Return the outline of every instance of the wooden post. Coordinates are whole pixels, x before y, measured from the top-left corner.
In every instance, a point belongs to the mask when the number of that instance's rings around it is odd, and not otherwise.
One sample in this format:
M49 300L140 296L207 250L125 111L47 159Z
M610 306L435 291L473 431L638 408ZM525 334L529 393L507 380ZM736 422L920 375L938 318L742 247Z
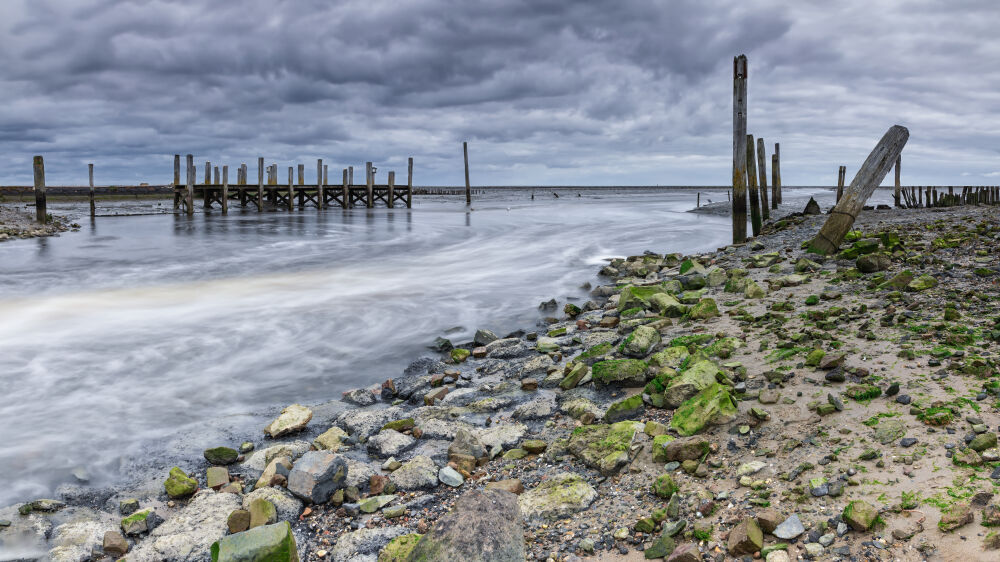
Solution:
M196 178L196 172L192 154L187 154L186 159L187 168L186 195L187 213L189 216L193 215L194 185Z
M464 165L465 169L465 174L466 196L467 205L471 205L471 191L469 175L468 150L467 146L467 142L463 142Z
M210 161L205 161L205 167L204 184L211 184L211 165Z
M895 166L895 172L894 207L900 207L901 176L900 165L901 167L901 155L896 159Z
M350 200L349 199L350 195L349 191L350 187L349 180L349 169L345 168L343 171L343 181L342 208L345 209L349 208L350 204Z
M347 169L348 173L348 185L354 185L353 174L353 166L349 166Z
M864 204L881 182L893 165L908 139L909 133L905 127L894 125L885 134L859 169L840 202L835 206L826 222L809 246L809 250L818 253L828 255L837 251L844 237L851 228Z
M215 166L213 172L213 177L214 179L213 184L218 185L220 184L220 170L218 166Z
M289 212L293 210L294 200L294 187L293 183L294 175L293 167L289 165L288 170L288 199L287 203Z
M96 215L95 200L94 175L94 163L88 164L89 186L89 193L90 215L93 219ZM175 163L175 176L179 176L179 158Z
M775 143L773 163L773 181L775 184L777 191L777 201L779 205L783 202L782 186L782 182L780 168L780 143Z
M373 197L373 182L374 180L372 170L372 162L366 162L366 173L367 181L366 179L367 193L367 207L372 208L374 204Z
M388 174L388 180L387 178L388 186L388 205L389 209L394 208L394 188L395 172L391 170Z
M33 159L34 188L36 208L36 218L39 223L45 224L47 221L47 200L43 157L37 154Z
M761 201L762 218L765 221L769 219L770 208L768 198L768 188L766 168L766 154L763 138L757 138L757 160Z
M173 184L175 188L180 186L180 155L175 153L174 158L174 179ZM179 193L175 189L174 195L173 206L174 210L178 210L180 203L180 197Z
M322 182L325 186L329 184L328 179L328 165L323 165L323 178Z
M323 164L322 159L317 159L317 208L321 210L324 208L324 185L326 182L326 168Z
M755 237L760 234L762 227L761 213L755 163L755 145L753 135L746 135L746 174L749 190L750 207L752 231Z
M258 212L263 212L264 194L264 157L258 157L258 187L257 192L258 202Z
M918 187L919 188L915 188L917 196L917 206L918 208L923 206L923 191L922 189Z
M304 185L304 164L298 164L298 185Z
M747 87L747 62L744 54L734 58L733 89L733 156L732 179L732 236L734 244L746 242L746 227L747 223L746 210L746 191L747 187L746 168L746 129Z
M700 208L700 192L698 192L696 198L696 208Z
M407 199L406 203L408 208L412 208L412 202L413 186L412 182L413 174L413 158L409 156L408 161L408 166L407 187L408 185Z
M223 165L222 170L222 191L221 198L222 212L224 215L229 213L228 212L228 165Z
M842 197L843 193L844 183L845 185L846 166L841 165L838 169L838 180L836 196L836 201L838 204Z

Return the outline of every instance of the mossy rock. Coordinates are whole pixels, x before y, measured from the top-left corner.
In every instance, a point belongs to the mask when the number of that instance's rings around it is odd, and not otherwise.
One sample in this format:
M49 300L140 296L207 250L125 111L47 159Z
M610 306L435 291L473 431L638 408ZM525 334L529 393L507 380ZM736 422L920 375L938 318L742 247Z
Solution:
M807 357L805 361L805 365L813 367L818 367L825 355L825 351L821 349L817 348L811 351Z
M404 535L395 538L388 543L378 555L378 562L406 562L412 550L423 535L416 533Z
M671 421L671 425L681 436L689 436L699 432L708 425L718 425L731 422L735 419L737 412L737 405L726 387L718 383L714 383L685 402L677 409Z
M645 361L634 359L617 359L597 362L592 366L592 375L595 382L606 385L617 384L624 386L641 386L645 384L648 365Z
M712 340L713 336L710 334L689 334L691 335L680 336L671 340L667 347L685 346L690 353L694 353L696 346L698 346Z
M673 436L665 434L654 436L652 450L652 457L655 462L663 463L668 462L665 446L676 439Z
M667 500L680 489L678 487L674 482L672 478L669 474L663 474L657 477L652 486L653 493L657 496L665 500Z
M878 288L883 290L887 289L891 290L900 291L904 290L914 278L914 274L908 270L904 270L894 276L889 280L879 285Z
M644 404L641 395L637 394L615 403L610 406L604 417L606 422L612 423L628 419L640 418L644 410Z
M414 418L406 418L386 423L381 429L383 430L387 429L391 429L400 432L410 429L415 428L415 422Z
M574 363L568 367L569 371L560 382L559 385L563 390L573 389L586 374L588 370L586 365L583 363Z
M613 351L614 345L610 342L602 342L586 350L577 357L577 360L582 361L590 360L591 363L607 355Z
M715 300L710 298L703 298L688 311L688 317L692 319L701 320L713 318L719 316L719 311Z
M649 310L651 308L650 299L653 295L666 292L663 286L658 285L648 286L640 286L628 285L621 292L619 298L618 310L621 311L636 307Z
M604 424L585 425L575 429L571 434L566 449L589 467L599 470L603 475L608 476L615 474L628 463L630 448L635 433L642 430L642 425L637 422L627 421L622 421L610 425Z
M918 292L930 289L936 286L939 282L932 276L927 274L923 274L908 283L906 287L907 290L913 292Z
M943 407L933 407L923 411L916 417L928 425L941 426L949 424L952 420L953 422L954 414L951 409Z
M656 367L676 369L690 356L687 346L678 345L667 348L652 355L649 360L650 364Z
M864 401L871 400L883 394L880 388L876 386L868 384L851 385L846 392L849 397L857 401Z
M682 316L687 312L689 308L676 299L674 296L666 293L658 293L653 295L648 299L652 309L656 311L660 314L667 317L678 317Z
M665 368L648 382L644 388L643 392L649 395L662 394L669 385L671 380L677 376L676 371L668 368Z
M874 528L879 520L878 511L874 506L862 500L850 501L842 513L842 519L846 523L853 529L861 532L870 530Z
M685 401L712 384L720 381L724 375L714 362L707 360L702 360L695 363L672 379L663 391L665 404L672 408L677 408Z
M662 340L658 330L649 326L639 326L630 334L626 338L619 347L620 352L625 355L636 358L641 358L646 356Z
M450 356L452 360L458 363L464 362L471 354L469 350L461 348L456 348L451 351Z
M744 290L743 292L745 297L751 299L760 299L766 297L766 292L759 284L752 280L746 280Z
M198 488L198 484L196 480L190 477L178 467L174 467L169 471L169 475L164 484L165 490L169 497L173 499L179 499L187 497L194 494Z
M297 562L299 558L294 536L289 522L282 522L263 526L227 536L216 542L210 547L210 554L212 562L232 562L255 561L280 562Z
M211 464L216 465L229 465L236 462L239 456L239 452L229 447L217 447L204 450L203 455L206 460Z
M724 337L717 340L703 349L707 355L726 359L730 357L734 351L743 347L745 343L742 339L734 337Z

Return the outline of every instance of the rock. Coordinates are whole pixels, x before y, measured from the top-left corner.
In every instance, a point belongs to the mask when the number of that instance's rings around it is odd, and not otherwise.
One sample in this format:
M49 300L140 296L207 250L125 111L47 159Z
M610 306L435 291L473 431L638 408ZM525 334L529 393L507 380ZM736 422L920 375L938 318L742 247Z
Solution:
M239 452L231 448L225 447L216 447L214 448L206 449L203 454L206 460L213 465L229 465L234 463L238 460Z
M146 539L135 546L129 556L129 562L149 562L203 560L214 542L218 541L224 537L228 530L228 518L232 511L240 507L237 494L219 493L208 490L200 490L186 506L152 531Z
M373 405L377 401L375 396L368 388L359 388L344 392L342 396L342 401L351 404L362 407Z
M198 489L198 485L197 481L190 477L177 467L173 467L170 471L167 479L164 483L165 490L169 497L173 499L179 499L187 497L195 493Z
M826 354L819 363L819 368L823 370L831 370L841 365L845 358L845 353L833 353L831 354Z
M390 474L389 479L399 490L408 491L434 488L438 482L438 470L434 463L428 456L418 455Z
M821 212L819 205L812 196L810 198L803 211L803 214L808 215L819 215Z
M769 508L762 511L757 514L757 521L764 533L773 533L780 523L786 519L782 514L775 509Z
M701 562L702 559L697 545L692 543L687 543L675 548L671 555L667 558L667 562Z
M637 394L611 405L604 416L606 422L611 423L629 419L640 418L645 408L641 395Z
M874 435L875 440L884 445L889 444L905 436L906 432L905 424L902 420L894 419L883 419L876 428Z
M652 488L654 494L662 499L667 500L671 498L679 489L669 474L661 474L654 482Z
M102 547L104 553L116 557L120 557L127 553L129 548L129 545L125 538L118 532L112 530L105 533L103 538Z
M787 540L794 539L806 531L797 514L793 514L783 522L775 528L772 534L780 539Z
M287 483L287 478L292 468L292 463L288 457L283 456L272 459L261 474L255 485L255 488L261 488L271 486L277 483Z
M695 320L704 319L708 319L718 317L719 313L716 302L710 298L703 298L696 305L692 306L688 313L688 317Z
M699 392L717 382L722 374L716 364L708 360L699 360L671 380L664 390L664 402L667 407L676 408Z
M918 292L923 291L935 287L938 283L935 278L927 274L922 274L908 283L906 287L907 291Z
M410 553L409 560L461 560L465 562L520 562L527 559L524 544L522 519L517 497L506 492L487 490L483 491L473 490L460 497L452 511L439 518L430 531L421 538Z
M332 452L338 452L342 446L342 442L348 438L348 434L341 428L334 426L316 437L312 443L317 450L328 450Z
M228 470L222 466L214 466L208 468L206 472L206 485L210 488L217 489L229 483L230 477Z
M380 495L367 498L359 502L359 508L362 513L373 513L387 505L396 499L396 495Z
M345 460L336 454L325 451L311 451L304 454L294 465L288 477L288 490L304 501L315 503L325 503L336 489L343 487L346 479L348 470Z
M254 475L260 475L275 458L282 457L286 457L289 461L293 461L310 449L310 442L300 440L281 444L269 447L253 452L247 460L242 463L241 467L242 471Z
M395 538L409 534L409 529L399 526L392 526L381 528L364 528L341 535L329 552L329 558L334 562L366 562L376 560L377 553L389 544Z
M499 339L497 335L493 332L489 330L480 329L476 331L473 339L474 343L478 346L486 346L491 343Z
M302 430L309 422L312 418L313 412L308 408L295 403L282 410L279 416L268 425L263 431L272 438L276 438L288 434Z
M688 307L680 303L674 296L664 293L658 293L649 298L650 306L664 316L671 317L679 317L687 312Z
M872 273L888 269L891 265L890 257L884 254L873 253L863 255L857 258L856 263L857 269L863 273Z
M730 531L728 542L728 551L731 556L739 556L751 554L760 550L763 546L763 534L755 519L749 517L744 519Z
M211 554L212 562L299 562L299 557L295 540L290 524L286 521L254 528L247 531L222 538L211 546Z
M950 511L942 515L938 525L939 530L943 532L950 532L969 523L972 523L974 519L974 514L970 503L966 502L959 502L952 505Z
M438 479L444 484L453 487L460 487L464 482L464 477L454 469L449 466L445 466L438 472Z
M644 552L644 557L647 559L661 559L667 557L675 548L675 541L670 537L661 534Z
M845 508L842 514L842 518L850 527L856 531L866 531L873 528L878 518L878 512L876 508L870 504L862 500L853 500Z
M530 401L520 406L514 410L513 415L514 419L524 420L545 418L551 415L553 408L553 404L551 400L545 398Z
M406 562L417 543L423 535L416 533L409 533L411 534L402 535L391 540L379 554L377 562Z
M766 463L762 461L751 461L740 466L737 470L737 477L747 476L755 474L761 470L766 467Z
M602 424L581 426L573 430L570 436L567 449L589 467L599 470L603 475L608 476L615 474L629 462L629 455L632 441L636 432L642 429L641 425L635 422L625 421L609 425Z
M250 521L250 528L253 528L277 522L277 510L273 503L265 499L259 497L252 500L249 505Z
M454 460L457 458L469 458L474 459L474 464L477 465L485 464L489 459L488 453L480 440L467 429L461 428L455 431L455 436L448 448L448 456L449 460Z
M968 446L977 452L981 452L997 446L997 435L994 433L981 433L971 440Z
M616 359L596 362L592 368L592 376L595 383L606 385L617 384L617 385L638 387L644 385L646 381L646 371L649 365L645 362L637 359Z
M708 441L702 438L690 437L680 439L663 441L661 446L654 448L653 453L654 461L659 462L671 462L676 461L681 462L685 460L699 460L709 452L709 445Z
M416 444L416 440L412 437L404 434L392 429L384 429L370 439L367 444L367 448L370 453L378 457L385 458L392 456L397 456L410 449Z
M622 345L622 353L627 356L637 358L642 358L649 354L653 347L660 343L661 339L659 331L651 327L643 325L636 328L624 341Z
M504 424L496 424L491 427L477 430L473 433L490 453L491 456L505 448L513 446L521 441L527 430L526 425L519 423L506 423Z
M43 559L49 562L79 562L91 560L94 552L100 548L107 526L100 521L92 519L89 510L74 510L69 521L56 527L52 534L51 541L52 548L48 551L48 557ZM0 557L12 560L10 550L12 546L16 550L19 545L11 544L16 540L7 532L2 532L0 536Z
M157 519L152 508L148 508L136 512L124 518L120 522L120 527L125 535L133 536L142 534L152 530L156 525Z
M573 473L561 472L540 483L534 488L522 494L518 500L521 512L526 519L550 519L564 517L588 508L598 496L597 491L579 476ZM518 541L519 545L524 542Z
M518 495L524 492L524 488L522 482L518 479L507 479L505 480L487 482L485 488L488 490L500 490L509 492Z
M747 279L744 291L744 297L751 299L760 299L766 297L766 291L755 281Z
M447 352L453 349L453 343L449 340L445 338L441 337L437 337L428 348L441 353Z
M231 512L227 520L228 531L232 534L241 532L250 528L251 515L250 512L244 509L237 509Z
M138 500L133 498L122 500L119 504L119 513L124 516L130 515L135 512L139 509L140 505Z
M720 425L732 422L735 418L737 413L737 406L726 387L718 383L713 383L685 402L676 410L671 420L671 427L683 436L689 436L701 431L706 425Z

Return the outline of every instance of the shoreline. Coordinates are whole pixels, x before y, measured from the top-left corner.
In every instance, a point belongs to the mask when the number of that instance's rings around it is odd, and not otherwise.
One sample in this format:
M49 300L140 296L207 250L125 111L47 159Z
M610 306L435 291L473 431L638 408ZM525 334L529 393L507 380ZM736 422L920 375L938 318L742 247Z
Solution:
M840 531L832 521L851 498L875 504L884 478L904 476L930 490L941 486L926 457L943 464L936 446L915 457L907 446L862 461L873 430L863 423L874 418L874 432L885 423L925 439L923 423L896 402L882 398L858 402L842 396L843 409L820 416L809 405L852 385L876 384L882 393L893 379L912 394L931 383L911 372L926 354L898 357L910 340L895 341L898 322L876 327L870 312L915 300L914 315L944 308L926 299L944 294L941 285L888 300L888 290L867 290L874 273L853 275L846 259L811 259L799 273L801 239L826 218L786 216L784 227L742 247L695 256L697 274L681 273L682 259L649 256L613 263L616 283L595 288L582 310L551 308L543 312L557 321L497 340L460 343L455 360L419 359L385 388L353 390L346 399L367 406L331 412L330 401L313 407L312 421L289 439L255 439L259 449L228 469L246 485L257 481L273 455L288 456L293 468L318 435L340 427L323 441L350 445L337 453L347 465L347 483L359 489L356 502L350 489L342 505L311 505L307 517L300 517L304 505L281 486L263 487L244 496L204 491L169 505L163 492L137 499L165 520L147 536L140 533L128 559L205 559L207 553L163 551L179 537L201 548L225 535L224 519L250 496L270 499L282 520L292 520L301 559L374 559L389 540L404 532L432 531L458 496L489 481L520 489L520 513L529 519L520 532L529 559L569 560L595 552L598 560L625 559L676 530L669 538L682 551L712 553L733 549L733 529L746 528L749 514L766 529L776 508L783 519L795 512L805 529L828 531L807 542L801 539L788 546L788 554L825 556L891 556L905 560L925 557L915 546L928 537L939 550L977 555L979 546L933 529L939 510L935 504L921 504L930 528L903 542L890 536L895 527L876 532ZM673 384L670 367L682 367L684 353L713 363L727 395L739 398L738 413L724 415L726 423L664 443L677 409L656 407L657 381ZM997 216L993 208L965 208L864 212L856 225L868 234L899 225ZM135 489L118 488L69 528L48 526L46 547L74 533L91 546L120 519L117 502ZM901 256L886 255L887 279L905 267L946 275L933 260L934 253L975 261L954 248L925 243L931 263L906 255L924 232L911 228L897 233L904 242ZM666 296L665 284L707 285L706 295L687 295L687 304L632 291L624 320L619 313L617 284L655 284ZM0 512L12 526L0 529L0 540L73 510L71 506L51 515ZM637 363L607 363L596 370L612 384L596 385L594 367L602 357L648 362L639 374L618 367ZM831 356L849 352L827 371L804 365L816 347ZM650 490L663 473L680 488L673 505ZM191 460L180 467L205 484L206 460ZM455 488L439 482L448 463L465 481ZM981 401L986 428L997 425L996 409ZM691 374L689 388L674 389L673 403L704 382ZM458 435L464 450L490 453L483 464L480 455L449 452ZM861 335L836 332L838 323L865 325ZM393 472L380 469L390 455L405 463ZM888 511L884 516L890 526L914 521ZM699 310L706 318L677 317L685 305ZM786 451L788 438L808 436L805 442ZM396 495L371 492L390 483L397 487ZM184 527L179 521L197 514L201 523ZM665 344L679 338L688 348L683 352ZM693 457L680 446L693 441L698 452ZM360 507L384 502L369 516ZM806 465L787 483L779 477ZM826 478L815 487L801 488L812 478ZM766 533L764 546L784 542ZM450 390L424 406L428 394ZM969 284L991 277L970 273ZM67 560L81 549L55 553ZM597 347L585 361L568 362ZM750 278L763 294L745 289ZM836 452L820 457L820 445ZM713 299L719 317L703 299ZM829 493L837 482L843 496ZM978 489L974 480L959 488ZM639 398L645 385L649 403Z

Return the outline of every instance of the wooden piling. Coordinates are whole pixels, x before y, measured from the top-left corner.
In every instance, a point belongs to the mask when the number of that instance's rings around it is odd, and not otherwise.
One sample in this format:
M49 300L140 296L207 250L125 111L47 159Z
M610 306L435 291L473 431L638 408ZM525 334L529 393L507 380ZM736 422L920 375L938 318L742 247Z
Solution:
M465 174L466 196L467 205L471 205L471 191L469 175L468 150L467 146L467 142L463 142L464 165L465 169Z
M322 159L317 159L317 189L316 200L317 208L321 210L325 207L324 195L324 186L326 182L326 166L324 166Z
M193 161L193 155L189 153L186 157L187 173L186 184L186 211L189 216L193 216L194 187L196 171Z
M345 168L343 171L343 185L342 204L342 208L346 209L350 206L349 179L349 168Z
M304 180L304 164L298 164L298 185L304 185L305 181Z
M288 170L288 196L287 203L288 211L293 211L294 207L294 186L293 182L294 176L293 167L289 165Z
M839 203L842 197L845 181L846 170L846 166L840 165L838 171L838 182L836 196L836 202Z
M204 184L211 184L211 162L206 160L205 165Z
M747 74L747 62L744 54L734 58L733 87L733 156L732 179L732 235L734 244L746 242L746 190L747 186L746 169L746 140Z
M826 222L809 246L810 251L827 255L836 252L845 235L852 227L858 214L868 199L884 178L896 160L908 139L909 133L905 127L894 125L887 131L859 169L840 202L835 206Z
M755 237L760 234L762 227L762 223L755 160L755 145L753 135L748 134L746 137L746 175L748 184L752 232Z
M394 190L395 172L391 170L388 174L388 208L394 208Z
M263 212L264 194L264 157L258 157L258 185L257 194L258 212Z
M353 175L354 169L353 171L353 166L349 166L347 169L348 173L348 185L354 185Z
M413 174L413 158L409 156L408 160L408 164L407 185L408 187L406 204L408 208L412 208L412 198L413 186L412 182Z
M89 197L90 215L93 219L96 215L94 179L94 163L88 164L89 188ZM175 161L176 170L175 171L175 175L179 176L179 161Z
M213 171L214 173L213 175L214 179L213 183L216 185L220 185L220 168L217 166L215 166Z
M894 207L900 207L901 176L901 155L896 159L895 166L895 176L894 203Z
M223 215L228 214L228 201L229 197L228 190L228 165L223 165L222 170L222 188L221 199L222 211Z
M43 225L47 222L47 200L43 156L37 154L33 159L33 166L34 188L36 208L36 220Z
M373 183L374 181L372 169L372 162L366 162L366 174L367 200L366 204L367 208L372 208L374 204L373 197Z
M700 208L700 192L698 192L696 198L696 208Z
M768 220L770 212L768 197L768 188L766 168L766 154L763 138L757 138L757 161L761 202L762 217L764 221Z
M923 207L923 190L919 188L915 188L915 189L917 193L917 206L918 208Z
M180 155L175 153L174 158L174 179L173 183L174 187L180 187ZM173 205L174 210L178 210L180 203L180 194L175 190Z
M773 163L772 165L773 169L773 181L775 184L777 192L777 202L779 205L783 202L782 185L780 162L780 143L775 143Z

